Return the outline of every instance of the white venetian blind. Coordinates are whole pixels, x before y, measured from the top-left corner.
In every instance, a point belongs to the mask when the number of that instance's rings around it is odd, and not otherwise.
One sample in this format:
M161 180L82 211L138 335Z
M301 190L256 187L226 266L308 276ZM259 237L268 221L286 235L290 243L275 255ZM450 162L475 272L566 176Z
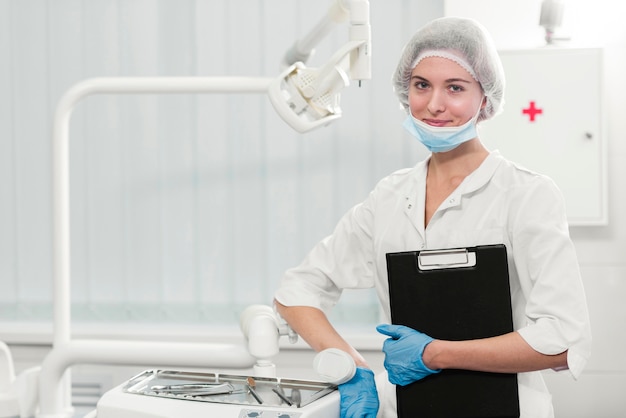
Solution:
M373 80L346 89L342 97L343 118L327 128L303 135L295 133L275 114L267 98L261 95L93 96L80 103L73 115L70 134L71 170L72 307L74 320L197 323L236 323L240 311L249 304L269 302L284 270L298 263L314 243L331 232L340 215L367 196L377 180L396 169L414 164L424 154L401 128L402 115L391 89L390 78L403 44L421 23L442 13L441 1L375 1L371 2L373 41ZM332 1L276 0L91 0L8 0L0 2L0 321L50 320L52 311L51 184L51 125L57 101L69 87L85 78L103 76L277 76L283 52L325 14ZM375 322L379 312L373 292L347 293L336 314L339 321ZM320 46L310 66L320 66L347 38L347 28L339 28Z

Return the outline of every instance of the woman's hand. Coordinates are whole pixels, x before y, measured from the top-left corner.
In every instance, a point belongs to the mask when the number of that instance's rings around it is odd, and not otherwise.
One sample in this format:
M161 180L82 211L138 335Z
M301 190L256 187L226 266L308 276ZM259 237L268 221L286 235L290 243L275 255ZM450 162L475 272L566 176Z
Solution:
M349 381L338 386L341 395L340 410L340 418L375 418L379 408L379 400L373 371L362 367L357 367L354 377Z
M385 356L384 366L387 370L390 382L397 385L404 386L424 378L431 374L440 372L440 370L433 370L427 367L423 361L423 356L424 350L434 339L425 334L408 327L400 325L394 325L382 324L375 329L380 333L391 337L384 341L383 349Z

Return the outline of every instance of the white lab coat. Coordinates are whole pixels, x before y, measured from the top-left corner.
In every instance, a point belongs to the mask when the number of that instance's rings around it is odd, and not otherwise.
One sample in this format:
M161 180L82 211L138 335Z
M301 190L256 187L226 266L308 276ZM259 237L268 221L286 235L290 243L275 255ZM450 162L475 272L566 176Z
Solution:
M400 170L381 180L365 201L352 208L339 222L333 234L316 245L300 265L287 271L275 296L280 303L289 306L313 306L327 312L338 302L342 289L368 288L375 287L383 308L386 321L390 322L388 283L385 257L386 253L412 250L453 248L502 243L506 245L508 256L514 327L534 349L544 354L557 354L567 350L569 371L575 379L579 376L590 354L591 335L586 301L574 247L569 236L562 195L550 179L525 169L507 160L496 151L490 154L477 170L467 177L440 206L425 229L424 220L427 160L410 169ZM518 374L521 418L546 418L554 416L550 395L539 372ZM392 385L388 383L380 388L381 410L379 416L387 418L395 417L395 392Z

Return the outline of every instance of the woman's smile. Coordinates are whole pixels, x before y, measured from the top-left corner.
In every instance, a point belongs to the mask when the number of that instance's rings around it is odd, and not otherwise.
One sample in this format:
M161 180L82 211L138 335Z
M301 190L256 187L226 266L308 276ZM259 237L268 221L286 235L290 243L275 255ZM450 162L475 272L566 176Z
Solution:
M429 125L437 127L442 127L447 125L452 122L450 120L432 119L426 118L422 120Z

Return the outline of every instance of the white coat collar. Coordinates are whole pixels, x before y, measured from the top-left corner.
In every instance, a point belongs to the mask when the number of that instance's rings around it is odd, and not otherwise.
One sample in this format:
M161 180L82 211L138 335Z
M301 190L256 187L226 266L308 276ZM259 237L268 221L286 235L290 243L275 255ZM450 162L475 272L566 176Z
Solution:
M428 163L430 158L427 158L416 165L412 171L413 181L409 182L404 194L405 198L404 212L419 233L424 237L425 190ZM499 151L492 151L476 170L466 177L463 181L438 208L437 212L459 205L461 203L463 195L474 192L487 184L503 160Z

